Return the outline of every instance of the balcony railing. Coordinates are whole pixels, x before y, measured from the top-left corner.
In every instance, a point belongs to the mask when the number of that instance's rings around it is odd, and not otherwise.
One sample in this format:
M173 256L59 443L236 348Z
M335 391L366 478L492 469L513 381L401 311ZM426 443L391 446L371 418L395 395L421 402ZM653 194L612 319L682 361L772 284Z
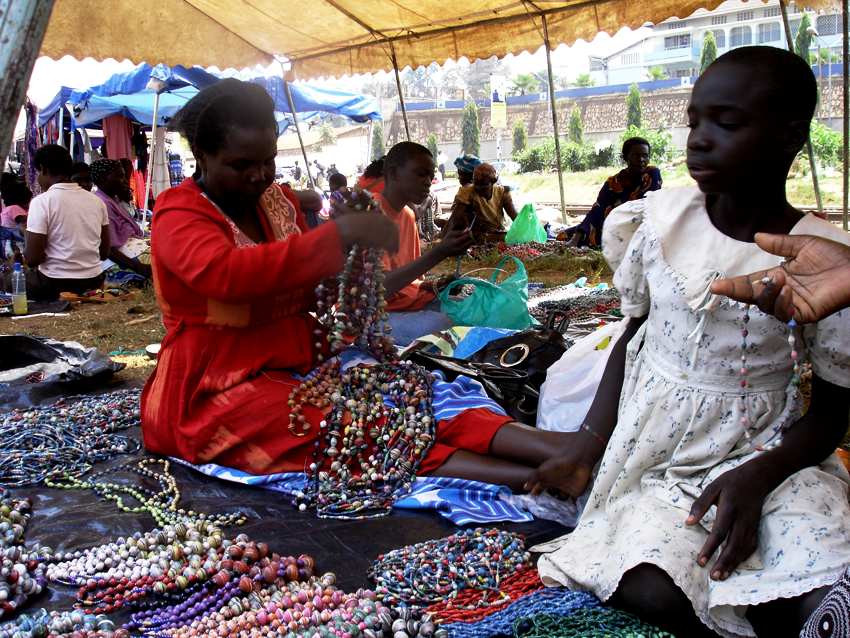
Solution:
M699 58L701 51L699 47L683 47L685 48L680 48L653 52L644 54L644 62L650 62L664 60L668 61L669 60L694 57Z

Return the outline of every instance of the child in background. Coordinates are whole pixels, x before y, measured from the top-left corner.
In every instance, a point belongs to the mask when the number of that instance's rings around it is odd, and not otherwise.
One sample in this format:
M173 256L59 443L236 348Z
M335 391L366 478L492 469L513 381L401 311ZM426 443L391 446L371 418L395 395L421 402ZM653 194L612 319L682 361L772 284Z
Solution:
M2 192L2 196L4 207L0 215L1 227L18 229L19 232L24 233L29 208L32 197L32 192L24 185L20 183L13 183L6 187Z
M677 636L795 636L850 561L850 508L847 501L849 476L834 452L847 430L850 405L850 358L846 344L850 318L845 311L797 328L710 293L712 281L775 267L782 261L754 244L756 232L818 235L848 244L848 235L813 215L804 216L786 201L785 182L791 163L806 141L817 98L815 81L808 63L792 53L773 47L742 47L719 57L696 82L689 107L688 169L699 186L658 191L612 210L604 227L603 251L615 270L614 283L622 293L627 332L613 350L594 403L569 452L542 465L528 484L535 493L547 487L578 496L585 490L597 461L601 462L587 506L575 531L554 544L559 549L540 558L538 567L545 582L592 590L603 600L631 612ZM807 358L812 366L811 404L801 417L793 367Z

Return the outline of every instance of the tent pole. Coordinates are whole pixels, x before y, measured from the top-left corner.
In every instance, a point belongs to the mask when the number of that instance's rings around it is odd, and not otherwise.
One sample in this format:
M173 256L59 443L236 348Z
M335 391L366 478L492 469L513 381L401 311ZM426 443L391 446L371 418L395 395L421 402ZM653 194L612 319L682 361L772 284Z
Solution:
M58 144L64 148L65 147L64 136L64 107L60 105L59 114L58 127L59 131Z
M842 212L841 220L844 226L844 230L850 230L847 226L847 204L850 197L850 173L847 172L847 166L850 166L850 120L847 116L847 103L850 98L850 88L847 84L848 78L848 66L850 66L850 51L847 44L848 30L848 20L850 20L850 2L843 0L841 8L841 28L844 35L844 45L841 58L844 65L844 86L841 90L844 95L844 167L841 172L844 178L844 209Z
M33 68L40 49L54 4L54 0L0 0L0 13L3 17L0 27L0 110L0 147L6 154L11 146L15 126L26 97L26 93Z
M295 127L305 164L305 169L311 188L315 189L316 185L312 174L310 170L309 162L301 134L297 116L295 110L294 103L292 99L289 83L285 78L282 78L288 103L293 117L293 122Z
M823 214L823 206L817 173L816 160L811 139L807 138L807 153L809 157L813 186L819 213ZM779 4L783 20L787 43L789 52L795 53L794 47L793 37L790 31L790 26L785 3L788 0L780 0Z
M548 76L549 92L549 97L554 135L561 207L562 217L563 223L567 222L561 155L557 114L555 99L555 91L551 58L551 50L547 22L545 15L541 15L543 25L544 43L546 54Z
M146 211L148 207L151 180L155 165L156 134L158 114L158 110L160 94L158 92L155 97L155 101L153 117L152 137L151 146L151 151L148 163L148 167L144 199L142 203L142 210ZM147 225L147 214L144 213L143 227Z
M411 141L411 138L409 125L400 77L399 70L393 43L390 41L391 56L397 85L399 99L402 111L406 134L407 141Z

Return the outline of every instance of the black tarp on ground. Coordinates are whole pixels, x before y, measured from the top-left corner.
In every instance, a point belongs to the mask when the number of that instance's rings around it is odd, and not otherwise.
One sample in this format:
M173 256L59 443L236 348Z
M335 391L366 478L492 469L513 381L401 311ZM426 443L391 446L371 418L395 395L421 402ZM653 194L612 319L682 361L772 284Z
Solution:
M245 532L253 540L267 542L272 550L283 555L308 554L315 559L318 572L333 571L337 576L339 585L345 592L372 586L365 575L367 569L378 555L398 547L450 535L459 528L435 512L399 510L384 518L354 521L319 519L313 511L299 512L290 505L290 499L281 493L227 482L212 478L180 465L172 464L171 470L181 492L181 507L199 512L212 513L243 511L249 519L244 525L224 529L228 539ZM33 498L35 509L25 536L28 547L38 542L59 551L74 551L109 542L117 538L152 529L155 523L150 516L121 513L112 501L102 500L91 491L54 489L40 485L9 489L13 496ZM558 537L569 530L553 522L536 520L525 524L482 525L525 534L527 547ZM51 583L47 592L31 603L28 608L71 609L76 589ZM92 474L123 464L155 456L142 451L134 455L122 455L94 466ZM134 427L119 433L142 440L141 428ZM113 614L117 623L126 621L129 612L122 610ZM134 384L115 384L103 391L125 388ZM147 488L158 489L158 483L145 478ZM135 474L122 473L120 477L142 478ZM110 476L109 482L122 483L123 479ZM56 401L52 398L41 403Z

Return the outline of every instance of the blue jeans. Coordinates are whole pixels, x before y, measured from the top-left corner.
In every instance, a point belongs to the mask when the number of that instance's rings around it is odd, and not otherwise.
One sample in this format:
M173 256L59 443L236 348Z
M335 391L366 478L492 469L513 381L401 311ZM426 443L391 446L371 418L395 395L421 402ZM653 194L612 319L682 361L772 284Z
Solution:
M455 326L454 322L450 319L446 313L440 310L440 299L436 298L421 310L411 311L401 311L389 312L389 319L387 323L392 327L392 336L395 340L398 347L403 348L409 345L419 337L448 329Z

